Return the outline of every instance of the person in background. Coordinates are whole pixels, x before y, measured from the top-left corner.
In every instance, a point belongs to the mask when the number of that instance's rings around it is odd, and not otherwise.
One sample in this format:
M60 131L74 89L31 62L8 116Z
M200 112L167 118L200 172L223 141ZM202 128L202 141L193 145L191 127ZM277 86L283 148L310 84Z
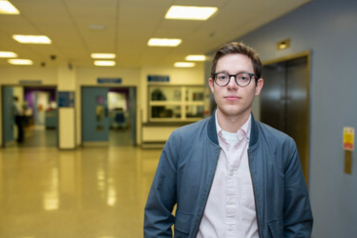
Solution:
M150 191L145 208L144 229L144 238L172 237L172 228L174 224L174 236L178 238L184 237L195 238L221 238L225 237L246 238L310 238L313 222L309 198L296 145L292 138L281 132L255 120L251 111L254 98L259 95L263 87L262 64L255 50L241 43L234 42L222 46L214 56L209 85L218 106L211 117L175 130L170 136L164 147ZM176 204L175 215L171 214Z
M17 142L19 143L23 143L24 141L24 137L23 118L23 111L21 105L19 104L19 100L17 96L14 96L13 99L13 104L12 109L14 117L15 125L16 123L18 133L17 136Z

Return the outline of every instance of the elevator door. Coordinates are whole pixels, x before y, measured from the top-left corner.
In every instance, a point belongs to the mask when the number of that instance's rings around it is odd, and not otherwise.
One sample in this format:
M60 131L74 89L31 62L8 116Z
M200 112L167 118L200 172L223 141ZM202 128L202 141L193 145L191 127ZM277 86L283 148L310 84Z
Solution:
M295 141L297 145L306 182L308 178L309 132L309 77L308 56L298 58L273 64L266 65L263 69L264 87L261 93L261 121L290 135Z

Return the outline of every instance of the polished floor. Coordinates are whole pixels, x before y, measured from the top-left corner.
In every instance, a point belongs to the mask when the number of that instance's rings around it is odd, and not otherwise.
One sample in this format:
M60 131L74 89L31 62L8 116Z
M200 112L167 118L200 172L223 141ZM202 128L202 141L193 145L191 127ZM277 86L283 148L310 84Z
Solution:
M12 145L0 150L0 238L132 238L143 237L142 233L144 207L161 151L157 149L144 150L117 142L128 135L117 133L111 136L110 146L105 147L83 148L67 151L58 150L55 146L46 146L46 140L52 140L55 133L48 133L44 130L27 132L26 142L22 146ZM36 141L43 137L42 142Z

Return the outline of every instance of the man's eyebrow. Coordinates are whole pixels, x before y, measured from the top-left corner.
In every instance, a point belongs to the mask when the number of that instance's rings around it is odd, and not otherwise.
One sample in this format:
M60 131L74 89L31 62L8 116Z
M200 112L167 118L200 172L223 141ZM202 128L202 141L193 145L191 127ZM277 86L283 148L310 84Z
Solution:
M217 74L218 73L225 73L233 75L235 74L244 73L251 73L249 71L245 71L243 70L239 71L236 73L232 74L225 70L221 70L223 71L218 71L214 72Z

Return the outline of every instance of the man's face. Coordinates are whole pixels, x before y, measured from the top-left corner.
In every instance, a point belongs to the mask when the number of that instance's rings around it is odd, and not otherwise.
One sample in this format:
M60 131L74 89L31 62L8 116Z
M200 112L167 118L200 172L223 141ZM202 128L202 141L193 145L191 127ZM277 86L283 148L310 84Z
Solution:
M229 84L225 86L221 87L216 84L213 78L209 78L209 84L214 97L217 104L217 110L225 116L228 117L244 117L248 118L251 111L252 104L255 96L259 95L261 90L263 86L263 79L259 79L257 83L255 83L255 79L253 76L249 85L242 87L237 85L233 77L231 77ZM252 62L250 58L244 55L240 54L228 54L219 59L216 66L216 72L225 72L229 74L237 74L242 72L249 73L254 73Z

